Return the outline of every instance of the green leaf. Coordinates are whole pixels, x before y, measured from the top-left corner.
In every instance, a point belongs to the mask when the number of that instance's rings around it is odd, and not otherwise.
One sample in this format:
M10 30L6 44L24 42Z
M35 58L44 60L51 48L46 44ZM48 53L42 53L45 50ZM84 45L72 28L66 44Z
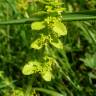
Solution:
M38 91L48 94L50 96L67 96L66 93L64 94L59 93L53 90L51 90L43 88L33 88L37 91Z
M83 21L92 20L96 20L96 9L92 9L94 10L87 10L86 12L86 10L78 12L72 12L64 13L66 12L62 13L62 17L63 21Z
M41 29L45 28L44 22L34 22L31 24L31 28L34 30L41 30Z
M58 39L51 41L50 43L55 47L59 49L63 49L63 45L61 41Z
M33 42L32 41L31 48L38 49L38 50L42 48L43 46L41 39L40 38L38 39Z
M38 50L42 48L43 46L43 42L42 38L40 38L36 39L33 43L32 41L31 48L38 49Z
M39 50L40 49L44 46L46 42L45 42L47 38L46 36L42 35L41 36L41 37L36 39L33 43L32 41L31 48L33 48Z
M46 81L51 81L52 74L50 74L52 73L48 70L41 72L42 78Z
M92 55L90 55L86 56L85 60L83 60L85 65L88 67L95 69L96 69L96 54Z
M55 20L54 24L53 22L53 31L57 33L59 37L60 36L63 36L67 34L67 30L65 25L59 21L58 20Z
M33 74L38 71L40 70L37 70L41 67L39 67L40 63L36 61L29 61L27 65L26 63L25 66L23 68L22 73L25 75L29 75Z

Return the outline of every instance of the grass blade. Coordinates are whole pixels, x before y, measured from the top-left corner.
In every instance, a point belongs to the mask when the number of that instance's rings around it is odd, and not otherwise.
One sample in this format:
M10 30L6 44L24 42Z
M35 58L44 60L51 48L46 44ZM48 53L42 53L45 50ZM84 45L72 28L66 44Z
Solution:
M42 88L33 88L37 91L43 92L52 96L67 96L65 95L67 94L63 95L57 92L50 90Z

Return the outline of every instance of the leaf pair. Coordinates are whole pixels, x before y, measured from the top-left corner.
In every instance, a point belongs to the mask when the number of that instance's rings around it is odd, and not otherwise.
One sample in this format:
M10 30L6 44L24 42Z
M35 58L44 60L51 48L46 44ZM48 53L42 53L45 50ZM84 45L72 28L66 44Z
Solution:
M55 19L53 25L52 23L53 27L52 30L56 33L57 33L59 37L62 36L66 35L67 34L67 30L65 25L58 20ZM34 30L40 30L45 28L47 26L45 26L43 21L39 22L36 22L32 23L31 28Z
M37 39L33 42L32 41L31 48L33 48L39 50L40 49L45 45L47 44L46 40L47 41L53 46L59 49L63 49L63 45L61 41L57 38L53 38L51 41L50 38L45 37L47 36L43 36Z
M45 42L46 44L45 40L46 42L46 39L48 39L48 40L51 44L52 45L57 48L62 49L63 47L63 45L61 41L57 38L55 38L51 36L51 37L52 40L49 39L51 38L45 38L49 36L43 36L45 35L42 36L36 40L31 44L31 48L37 49L41 49L43 46ZM56 20L56 17L52 24L53 25L48 27L52 28L53 32L59 36L57 37L63 36L67 34L67 30L65 25L58 20ZM33 30L41 30L45 28L44 22L43 21L41 22L36 22L32 23L31 27L32 27ZM54 40L55 39L57 40Z
M25 66L23 68L22 73L25 75L29 75L39 72L44 80L47 81L51 81L52 74L50 68L51 70L51 66L46 67L48 66L42 66L42 63L35 61L29 61L27 65L26 63Z

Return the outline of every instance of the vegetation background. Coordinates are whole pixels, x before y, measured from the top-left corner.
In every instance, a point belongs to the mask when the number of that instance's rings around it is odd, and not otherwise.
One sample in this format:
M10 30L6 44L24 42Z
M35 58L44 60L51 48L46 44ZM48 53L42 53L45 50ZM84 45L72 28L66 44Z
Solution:
M30 45L32 41L33 37L31 25L32 21L37 21L46 17L44 6L47 5L46 2L50 2L53 0L0 0L0 96L96 96L96 20L95 22L96 17L96 0L56 0L61 3L62 3L62 8L64 8L64 11L61 16L62 16L63 20L62 21L65 25L67 29L67 33L64 37L60 37L61 42L62 40L63 46L64 47L62 50L51 46L49 49L50 49L50 55L55 58L56 62L57 65L52 68L54 76L50 81L47 81L42 78L40 74L36 73L27 76L22 73L22 70L24 66L32 57L38 59L36 60L41 60L43 49L40 51L32 49L30 49ZM56 17L56 16L55 12L51 15ZM94 17L95 19L89 20L91 17ZM67 16L65 18L64 15L66 12ZM45 79L48 78L47 76Z

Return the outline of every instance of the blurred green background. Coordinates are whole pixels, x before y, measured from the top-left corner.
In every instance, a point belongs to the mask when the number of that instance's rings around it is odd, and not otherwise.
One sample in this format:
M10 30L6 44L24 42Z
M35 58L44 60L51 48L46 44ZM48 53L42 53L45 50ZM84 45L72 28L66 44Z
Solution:
M28 60L30 60L33 55L37 55L34 50L30 49L30 44L33 37L32 32L30 25L30 23L28 24L9 24L1 25L2 21L12 20L25 19L31 17L33 17L35 12L42 10L43 7L41 3L36 0L20 0L0 0L0 96L96 96L96 20L82 21L78 21L64 22L66 26L68 31L67 35L62 38L59 38L63 41L64 48L65 49L61 50L54 48L50 48L50 54L56 59L58 66L59 67L53 68L54 78L49 82L44 81L38 74L34 74L29 76L24 76L22 73L22 68ZM63 3L62 7L64 7L66 13L71 12L75 13L73 12L88 11L95 10L94 13L96 16L96 0L61 0ZM36 17L38 17L42 18L41 14L40 14ZM42 51L39 55L41 56Z

